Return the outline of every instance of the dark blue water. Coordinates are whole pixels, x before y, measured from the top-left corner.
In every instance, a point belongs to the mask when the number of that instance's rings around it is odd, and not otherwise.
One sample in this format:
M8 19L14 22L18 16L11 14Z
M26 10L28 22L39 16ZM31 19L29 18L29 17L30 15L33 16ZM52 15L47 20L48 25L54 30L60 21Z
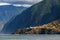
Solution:
M24 34L22 35L0 35L0 40L60 40L60 35L33 35L25 34L27 35Z

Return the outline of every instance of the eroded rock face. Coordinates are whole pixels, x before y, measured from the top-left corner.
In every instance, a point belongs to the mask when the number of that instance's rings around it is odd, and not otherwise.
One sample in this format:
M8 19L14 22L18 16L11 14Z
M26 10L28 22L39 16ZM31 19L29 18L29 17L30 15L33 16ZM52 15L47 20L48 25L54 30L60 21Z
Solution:
M56 20L58 21L54 21L50 23L42 25L43 26L37 26L28 28L22 29L24 30L19 29L15 32L12 34L60 34L60 20Z

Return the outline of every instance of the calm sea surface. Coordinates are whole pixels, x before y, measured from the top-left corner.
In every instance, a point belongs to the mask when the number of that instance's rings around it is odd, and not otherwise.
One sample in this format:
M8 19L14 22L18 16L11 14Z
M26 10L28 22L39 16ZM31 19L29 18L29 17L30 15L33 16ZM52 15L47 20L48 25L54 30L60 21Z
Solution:
M26 34L23 34L19 35L0 35L0 40L60 40L60 35L46 35L48 34L44 35L32 35Z

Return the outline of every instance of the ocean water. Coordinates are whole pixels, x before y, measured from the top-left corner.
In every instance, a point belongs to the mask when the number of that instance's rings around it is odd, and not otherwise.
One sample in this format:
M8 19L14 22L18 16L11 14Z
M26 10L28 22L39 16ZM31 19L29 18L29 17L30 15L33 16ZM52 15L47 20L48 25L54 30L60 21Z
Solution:
M0 35L0 40L60 40L60 35L46 35L48 34L44 35L45 34L41 35L36 34L38 35L33 34L29 35L30 34L22 34L18 35L19 34L15 35Z

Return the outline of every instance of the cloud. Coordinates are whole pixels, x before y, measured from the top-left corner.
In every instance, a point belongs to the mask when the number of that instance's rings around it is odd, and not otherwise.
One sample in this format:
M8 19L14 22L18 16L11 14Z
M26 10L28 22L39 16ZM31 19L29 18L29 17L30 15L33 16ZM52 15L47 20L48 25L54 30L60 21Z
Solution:
M0 3L0 6L7 5L12 5L9 3Z
M20 5L22 4L13 4L13 6L20 7L20 6L27 7L29 7L33 5L25 4Z
M6 1L4 2L9 1L7 2L12 1L24 1L35 2L39 2L43 0L0 0L1 1Z
M26 0L24 1L35 2L39 2L43 0Z
M10 5L18 7L22 6L25 7L31 7L33 5L27 4L15 4L5 3L1 2L0 5L1 6Z

